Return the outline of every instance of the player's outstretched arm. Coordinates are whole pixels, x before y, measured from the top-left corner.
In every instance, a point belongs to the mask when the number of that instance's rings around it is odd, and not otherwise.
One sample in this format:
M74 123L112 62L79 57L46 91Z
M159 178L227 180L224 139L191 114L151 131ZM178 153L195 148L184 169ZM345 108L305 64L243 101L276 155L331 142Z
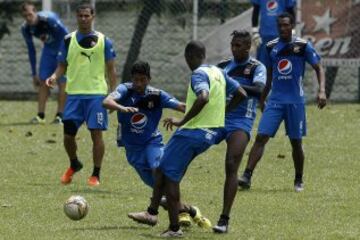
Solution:
M58 79L65 74L67 68L67 64L59 62L55 71L50 77L46 79L45 83L49 88L53 88L55 86Z
M103 101L103 107L110 110L116 111L120 111L126 113L134 113L139 111L139 109L134 107L126 107L122 105L117 103L113 96L113 94L109 94Z
M178 127L182 126L183 125L200 113L203 108L209 101L209 92L205 90L200 90L202 91L198 94L197 98L189 111L184 115L183 119L180 120L172 117L164 119L164 127L168 130L172 130L173 126Z
M327 102L325 90L325 76L324 71L322 66L318 63L313 65L312 66L316 73L317 79L319 86L319 88L317 96L318 108L321 109L325 107Z
M179 102L179 103L175 110L181 112L185 113L186 108L186 104L183 102Z
M261 95L259 104L261 111L263 111L265 106L265 102L268 95L271 89L272 83L272 68L270 67L271 68L267 68L267 76L266 83Z

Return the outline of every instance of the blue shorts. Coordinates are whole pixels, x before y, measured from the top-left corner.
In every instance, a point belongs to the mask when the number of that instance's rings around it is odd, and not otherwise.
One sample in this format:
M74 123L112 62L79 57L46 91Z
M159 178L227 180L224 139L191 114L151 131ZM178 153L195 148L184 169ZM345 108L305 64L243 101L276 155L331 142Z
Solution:
M55 54L49 51L51 50L46 50L46 48L44 48L40 59L39 70L39 77L41 81L44 81L54 73L57 67L58 62L57 61L57 54L53 55ZM59 78L58 83L65 83L66 81L66 77L62 76L63 77Z
M102 102L105 97L100 95L94 96L87 98L80 98L82 97L68 95L66 102L64 111L63 116L63 120L69 120L73 121L78 129L85 121L89 130L106 130L108 127L108 115L106 109L102 107Z
M173 181L180 182L186 171L189 165L194 158L208 149L211 145L215 144L216 138L214 136L219 134L220 129L216 130L215 135L209 132L205 132L196 136L186 136L175 133L166 145L164 150L164 154L160 164L160 168L163 173L164 174ZM186 130L190 134L197 134L199 130ZM183 130L178 130L179 133Z
M126 156L129 163L132 167L134 167L138 174L145 184L153 188L154 184L153 170L159 166L161 158L163 154L163 143L151 143L147 145L136 149L126 148Z
M306 136L306 119L305 106L303 103L297 104L282 104L269 102L266 106L259 123L258 134L266 135L272 137L274 137L283 119L284 120L286 132L290 139L300 139L304 136Z
M225 139L228 139L231 134L236 131L240 130L244 132L248 135L249 140L251 136L251 131L254 123L254 119L245 117L239 117L237 118L226 118L225 121L225 128L223 128L221 141Z

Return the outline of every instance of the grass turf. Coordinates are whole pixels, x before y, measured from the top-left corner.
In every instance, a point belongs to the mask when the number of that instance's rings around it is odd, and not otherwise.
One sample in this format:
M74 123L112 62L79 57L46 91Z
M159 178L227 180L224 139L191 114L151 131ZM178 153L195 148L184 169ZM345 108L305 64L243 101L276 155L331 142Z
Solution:
M29 125L25 123L32 118L36 108L36 102L10 102L2 101L0 116L0 145L1 161L0 174L1 178L0 193L0 239L149 239L158 238L159 233L166 229L168 222L166 213L161 211L159 224L154 227L143 226L131 221L125 215L130 211L144 210L148 203L151 192L140 180L133 169L127 163L123 149L118 149L115 144L116 121L115 114L111 115L109 131L105 132L106 153L101 175L101 186L97 188L88 188L86 181L92 170L90 135L83 126L78 135L79 156L84 164L83 170L75 175L72 185L64 186L60 184L60 176L69 165L62 143L62 127L55 125ZM294 193L293 188L294 173L289 142L281 127L276 137L268 143L264 156L254 174L252 190L246 192L239 191L232 210L229 234L219 236L193 226L185 232L185 239L360 239L360 212L359 189L360 149L358 145L360 133L360 105L352 104L341 105L331 105L320 111L311 105L307 107L308 123L308 137L304 138L305 164L305 191L301 193ZM181 185L183 200L197 205L212 222L216 223L222 207L222 190L224 179L224 163L225 143L212 148L193 161ZM63 213L63 204L68 197L75 194L79 194L85 197L91 206L87 218L77 222L69 219ZM55 112L55 102L49 102L46 121L50 122ZM241 167L243 170L252 142L246 151ZM166 140L171 136L161 128ZM165 115L173 115L171 111L166 111Z

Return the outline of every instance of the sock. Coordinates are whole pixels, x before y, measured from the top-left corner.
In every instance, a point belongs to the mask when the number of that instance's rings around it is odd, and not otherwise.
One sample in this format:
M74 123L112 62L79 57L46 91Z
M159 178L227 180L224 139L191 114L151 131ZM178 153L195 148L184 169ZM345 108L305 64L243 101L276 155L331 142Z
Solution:
M82 164L81 163L78 159L79 158L74 158L76 159L70 159L70 166L73 170L78 171L82 168Z
M193 219L196 215L196 209L191 206L190 205L189 212L190 215Z
M56 114L56 117L58 117L62 119L63 117L63 113L59 112Z
M244 175L248 178L250 179L252 176L253 172L254 171L248 168L246 168L244 172Z
M169 227L170 230L175 232L179 231L180 227L178 224L170 224Z
M295 182L302 182L302 180L303 174L301 173L296 173L295 176Z
M92 176L95 176L99 178L100 172L100 167L95 167L94 165Z
M155 208L148 207L147 212L151 215L158 215L158 210L154 209Z
M40 112L37 114L39 118L44 119L45 117L45 113L44 112Z
M228 222L230 218L229 217L229 216L222 214L220 215L220 219L225 220L227 222Z

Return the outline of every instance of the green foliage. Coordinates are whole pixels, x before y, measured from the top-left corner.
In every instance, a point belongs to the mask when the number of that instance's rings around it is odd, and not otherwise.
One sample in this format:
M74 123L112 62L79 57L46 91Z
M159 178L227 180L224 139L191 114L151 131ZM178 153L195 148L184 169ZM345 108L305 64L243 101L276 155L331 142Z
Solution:
M151 191L142 183L135 172L127 163L123 149L119 150L115 145L116 114L111 115L110 130L105 133L106 151L101 179L103 184L98 188L90 188L85 184L92 170L90 135L83 125L78 136L79 155L84 164L84 169L76 175L72 184L68 186L62 186L59 178L68 165L66 155L62 145L62 127L48 124L43 126L25 125L35 112L36 102L0 102L1 107L0 118L1 185L0 190L0 238L9 240L34 239L155 239L167 226L167 214L161 209L159 225L152 228L136 224L125 216L130 211L144 210L148 203ZM306 159L305 170L305 192L295 193L293 189L293 167L291 156L290 145L281 127L276 137L269 142L263 158L254 174L252 191L238 193L231 216L230 232L223 236L204 231L194 226L186 231L186 239L338 239L360 239L359 196L359 188L360 150L359 145L360 127L360 105L332 105L321 111L314 106L308 106L308 136L303 140ZM212 148L193 161L181 185L182 191L182 199L195 204L215 223L221 211L222 191L224 176L224 153L226 145L223 143ZM87 218L77 222L72 221L63 214L62 205L69 195L79 194L85 197L91 206ZM50 102L46 121L50 122L55 112L55 102ZM250 147L248 147L241 166L244 167ZM166 140L170 136L161 128ZM166 116L172 115L172 112L165 112Z

